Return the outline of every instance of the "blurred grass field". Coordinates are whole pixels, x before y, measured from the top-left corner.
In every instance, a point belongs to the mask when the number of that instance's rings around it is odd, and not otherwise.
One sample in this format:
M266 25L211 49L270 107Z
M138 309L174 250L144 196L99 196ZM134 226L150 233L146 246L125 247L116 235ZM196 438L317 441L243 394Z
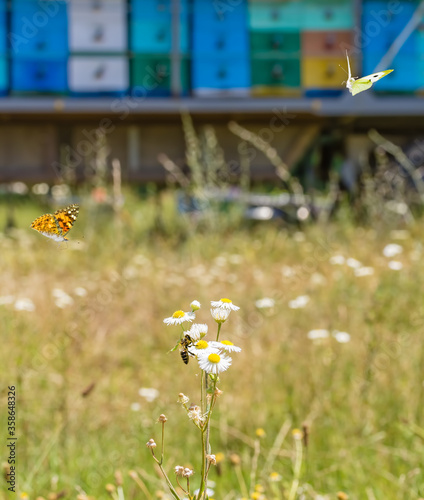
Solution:
M173 196L161 194L161 212L152 196L141 201L130 191L119 216L81 200L79 217L66 244L59 245L29 229L30 222L47 209L32 201L14 201L16 226L0 236L0 303L2 404L0 410L3 433L2 462L7 461L6 436L7 385L17 386L18 497L73 498L84 494L95 499L110 498L105 488L118 469L123 474L125 499L149 498L127 474L135 469L154 498L168 498L145 443L161 435L157 419L162 412L168 417L165 465L171 476L174 465L191 465L199 472L198 436L176 401L182 391L196 403L199 397L195 361L185 367L177 352L168 353L178 339L178 328L166 327L162 320L178 309L186 310L195 298L203 305L196 318L214 331L208 303L226 296L241 308L223 327L222 338L228 338L243 349L219 383L224 393L219 402L211 437L213 453L223 453L222 461L209 477L215 482L215 499L240 499L256 484L263 486L265 499L286 499L293 480L294 445L291 431L304 425L310 430L300 481L299 499L337 499L337 492L345 492L350 500L417 500L424 497L424 306L421 294L424 277L422 220L405 227L359 227L342 217L330 224L288 228L272 221L236 230L230 215L217 218L214 230L202 230L198 223L175 213ZM258 427L264 429L256 474L251 471ZM151 401L139 395L139 388L155 388L159 395ZM7 203L0 204L0 229L6 227ZM314 340L309 331L327 329L328 337ZM258 299L273 299L273 307L257 308ZM383 254L386 245L397 244L390 257ZM7 490L3 480L2 498L17 498ZM338 342L336 331L349 333ZM240 458L241 477L235 456Z

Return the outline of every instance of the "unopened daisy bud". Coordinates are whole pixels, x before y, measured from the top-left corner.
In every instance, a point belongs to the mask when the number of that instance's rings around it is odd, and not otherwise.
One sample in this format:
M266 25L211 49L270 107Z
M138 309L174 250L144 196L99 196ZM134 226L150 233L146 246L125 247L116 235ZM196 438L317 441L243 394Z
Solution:
M123 482L123 480L122 473L118 470L116 471L115 472L115 478L117 486L122 486Z
M206 455L206 460L213 465L216 465L217 462L216 457L214 454L210 454Z
M256 436L260 438L264 437L266 434L263 428L257 428L255 432Z
M137 479L138 477L138 475L136 471L132 470L131 469L128 473L129 477L131 477L133 479Z
M152 448L152 449L156 447L157 445L154 440L155 439L150 439L146 444L146 445L148 448Z
M340 500L348 500L348 495L345 493L341 491L337 493L337 499Z
M178 396L178 403L183 404L187 404L189 401L189 399L185 394L181 393Z
M299 429L294 429L293 428L292 435L295 440L302 440L303 436L303 432Z
M200 302L196 300L195 300L191 302L190 306L193 312L199 310L201 306Z
M211 313L212 317L218 324L222 324L223 323L227 320L229 316L231 311L226 309L218 308L213 308L215 309L211 309Z
M194 474L194 470L188 468L184 468L183 474L182 475L187 478L192 476Z
M167 417L163 414L161 414L158 419L158 422L163 423L165 423L167 421Z
M183 476L184 471L184 467L182 466L175 466L174 471L177 476Z
M110 483L107 484L106 484L105 488L108 493L111 494L114 492L115 492L116 488L115 485L114 485Z
M241 461L240 456L238 454L232 453L229 457L230 461L232 464L233 465L240 465Z

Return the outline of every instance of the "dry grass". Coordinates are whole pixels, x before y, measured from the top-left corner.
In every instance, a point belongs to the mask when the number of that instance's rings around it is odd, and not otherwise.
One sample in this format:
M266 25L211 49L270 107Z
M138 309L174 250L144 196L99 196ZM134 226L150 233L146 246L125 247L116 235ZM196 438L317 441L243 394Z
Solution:
M15 311L13 303L0 305L2 388L13 383L18 387L19 487L33 499L66 489L66 498L75 498L80 490L96 498L108 498L104 485L113 482L115 469L123 471L125 499L146 497L126 473L135 468L152 493L164 489L144 445L150 437L159 437L159 427L154 423L161 412L168 416L167 467L190 464L199 469L196 437L175 399L181 391L198 400L195 363L184 366L177 353L166 353L177 341L177 333L161 321L196 298L203 304L197 319L211 325L208 302L227 296L242 308L223 327L223 338L227 336L244 349L219 384L223 391L211 439L214 453L222 451L225 456L219 475L212 472L217 499L240 498L242 489L236 468L229 460L230 453L238 453L248 489L256 428L264 428L255 480L266 488L265 499L286 498L293 478L293 439L284 433L281 446L274 443L279 431L308 424L311 434L300 481L306 498L335 499L338 491L345 491L351 499L412 500L424 497L424 363L422 286L424 271L420 222L398 241L389 232L341 226L313 227L295 234L270 225L240 231L199 234L189 227L185 241L172 237L172 224L185 225L176 219L163 220L167 230L162 237L151 237L152 209L146 201L117 220L83 208L68 245L60 246L26 229L37 210L26 206L17 211L20 229L0 240L0 297L29 298L34 302L35 311ZM351 341L342 345L332 336L319 342L307 339L307 332L317 328L350 332ZM358 277L348 264L336 265L329 261L335 255L354 258L375 270L373 275ZM393 240L402 245L403 252L392 259L403 263L402 270L391 270L381 250ZM160 390L159 398L150 403L138 395L139 387L152 387ZM56 288L71 296L73 304L59 308L52 294ZM306 294L311 299L303 309L290 309L289 301ZM274 308L258 310L254 303L265 296L275 300ZM282 481L269 485L268 475L272 470L281 473ZM5 401L2 397L1 422L5 422ZM76 287L84 287L87 296L77 296ZM92 382L95 386L87 396L81 395ZM138 411L131 410L132 403L140 403Z

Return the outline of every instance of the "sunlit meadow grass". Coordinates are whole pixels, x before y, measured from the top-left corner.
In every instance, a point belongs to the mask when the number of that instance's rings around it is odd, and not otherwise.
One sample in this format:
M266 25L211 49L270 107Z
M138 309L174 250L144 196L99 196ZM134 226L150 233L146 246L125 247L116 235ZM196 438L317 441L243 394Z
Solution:
M161 321L196 298L205 306L197 314L198 321L207 322L209 298L229 297L242 309L226 323L226 332L243 349L219 386L223 391L210 437L214 453L223 452L223 459L209 476L215 483L215 499L239 499L259 484L265 489L264 499L288 499L294 476L295 443L291 430L307 425L309 436L303 459L297 498L335 499L341 490L354 500L417 499L424 497L424 372L423 239L420 220L404 232L354 227L348 223L308 227L301 232L266 223L249 229L226 230L224 218L219 231L199 231L166 208L158 229L154 202L130 202L119 217L80 203L80 216L66 244L58 245L29 229L30 222L44 211L33 204L21 204L15 212L18 229L0 238L0 272L1 384L2 462L7 461L6 436L6 386L17 385L18 494L27 493L31 500L65 491L66 499L85 493L92 498L109 498L105 485L115 482L115 470L122 471L124 498L149 498L127 474L135 469L153 498L165 488L145 446L147 439L160 437L159 414L167 414L167 443L165 467L171 473L177 463L200 470L197 438L177 402L178 392L197 397L196 364L183 365L178 352L168 353L176 340ZM398 243L403 251L392 257L382 255L388 243ZM139 394L140 388L156 388L159 395L151 401ZM308 331L326 329L321 340L308 339ZM29 299L35 310L19 310L19 299ZM257 300L271 298L268 308L257 308ZM173 199L163 196L163 206L171 208ZM17 498L6 494L7 483L1 484L3 498ZM0 223L4 227L5 206L1 206ZM266 432L260 439L255 433L259 427ZM337 337L337 331L351 335Z

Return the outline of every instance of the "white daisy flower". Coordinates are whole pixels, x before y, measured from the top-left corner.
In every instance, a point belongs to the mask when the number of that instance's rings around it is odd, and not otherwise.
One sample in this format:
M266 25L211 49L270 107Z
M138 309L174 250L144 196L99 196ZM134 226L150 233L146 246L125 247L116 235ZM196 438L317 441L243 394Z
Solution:
M329 331L325 329L316 329L309 331L307 335L308 339L313 340L317 340L324 339L329 337Z
M398 261L395 261L393 260L388 263L388 267L392 270L398 271L402 269L403 267L403 266L402 262Z
M194 323L193 325L192 323L190 330L187 331L187 333L193 341L195 341L199 340L205 336L207 334L208 330L208 325L206 324L200 324Z
M85 297L87 294L87 290L85 288L81 287L76 287L74 290L74 294L80 297Z
M215 352L217 350L211 346L210 343L205 340L199 340L191 345L190 346L190 352L191 352L195 355L199 355L211 352Z
M355 269L354 272L355 276L360 277L369 276L374 274L374 269L371 267L364 267L366 266Z
M141 406L140 403L136 402L133 402L130 407L132 411L137 412L141 410Z
M289 301L288 306L293 309L303 308L308 304L310 300L309 296L305 295L301 296L300 296L293 300Z
M0 305L12 304L15 300L15 297L12 295L6 295L4 296L0 296Z
M213 348L225 351L229 353L234 352L241 352L241 348L236 346L230 341L226 340L221 340L223 341L213 341L209 342L209 346Z
M164 319L163 322L168 325L176 325L181 324L185 322L192 322L195 318L195 314L192 312L184 312L181 310L179 310L174 312L172 316Z
M258 309L263 309L270 308L274 307L275 303L275 301L274 299L265 297L256 301L255 304Z
M403 252L403 247L398 244L392 243L387 245L386 245L383 250L383 255L390 258L400 254Z
M225 354L219 354L216 352L210 352L198 356L198 360L199 366L202 370L209 374L218 374L228 369L232 363L232 359Z
M354 269L358 269L358 268L362 267L362 266L361 262L356 259L352 258L349 258L346 260L346 264L350 267Z
M340 343L348 343L350 340L351 339L350 334L346 332L334 331L332 334L336 341Z
M225 322L228 318L230 314L231 310L218 307L218 308L211 309L211 314L213 318L216 322L221 324Z
M148 402L152 402L153 401L159 396L159 392L157 389L153 388L140 388L138 392L141 397L145 398Z
M335 265L343 265L345 262L345 257L342 255L334 255L329 259L330 264Z
M200 309L201 305L199 301L195 300L193 300L190 305L191 308L193 312Z
M35 306L32 300L28 298L23 298L15 300L14 309L18 311L25 311L32 312L35 310Z
M219 301L211 301L211 303L212 307L217 308L221 308L223 309L236 311L240 309L239 307L234 305L230 299L225 298L221 298Z

